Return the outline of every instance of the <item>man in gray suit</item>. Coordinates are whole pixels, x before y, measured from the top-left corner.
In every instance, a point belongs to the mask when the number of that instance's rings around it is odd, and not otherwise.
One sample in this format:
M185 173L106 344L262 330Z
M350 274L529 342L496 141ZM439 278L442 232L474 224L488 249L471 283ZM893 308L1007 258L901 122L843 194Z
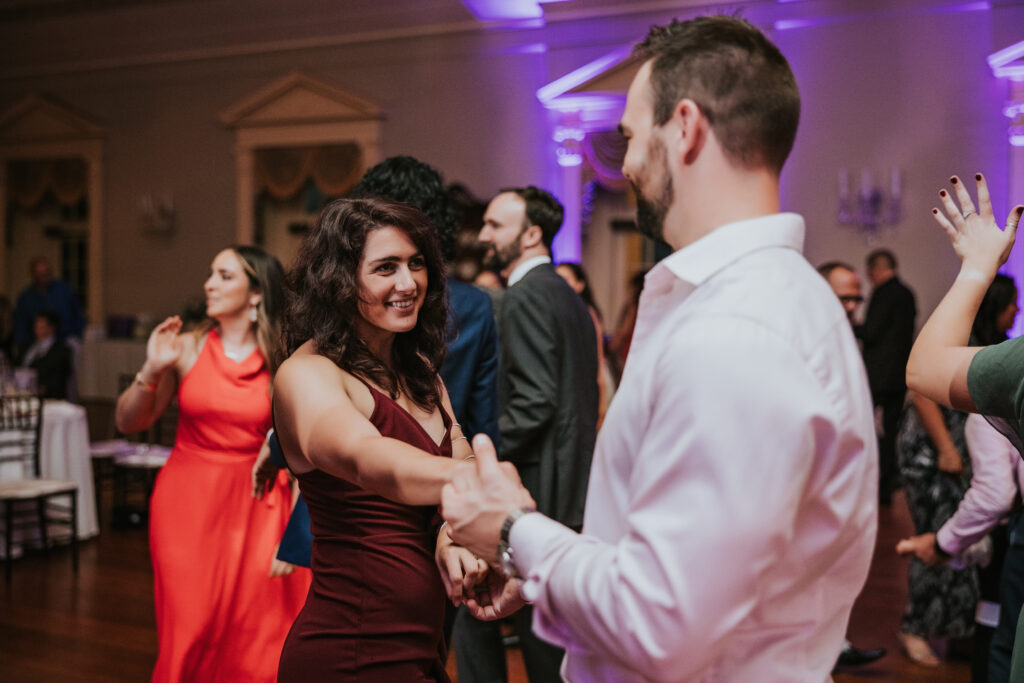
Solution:
M586 305L555 271L551 261L551 243L563 220L563 207L549 192L531 186L501 191L489 204L478 240L487 247L484 266L502 271L509 281L497 324L502 355L498 383L501 459L514 463L540 511L577 531L581 528L590 466L597 429L598 403L596 337ZM454 631L460 682L506 681L504 654L482 631L488 627L466 614L460 616ZM559 668L564 651L539 640L531 631L532 610L523 608L514 617L530 682L560 681Z

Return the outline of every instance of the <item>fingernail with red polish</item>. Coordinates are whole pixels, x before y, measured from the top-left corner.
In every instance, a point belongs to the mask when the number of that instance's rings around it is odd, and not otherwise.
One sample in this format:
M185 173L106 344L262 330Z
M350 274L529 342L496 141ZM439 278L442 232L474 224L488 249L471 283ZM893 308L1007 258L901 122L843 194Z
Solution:
M932 211L933 214L937 215L939 213L938 210L938 209L933 208Z
M954 176L950 178L950 183L952 184L956 184L958 181L957 177Z
M947 193L946 192L945 190L940 190L939 194L940 194L941 197L945 197Z
M981 181L982 179L982 174L978 173L975 176L976 181Z

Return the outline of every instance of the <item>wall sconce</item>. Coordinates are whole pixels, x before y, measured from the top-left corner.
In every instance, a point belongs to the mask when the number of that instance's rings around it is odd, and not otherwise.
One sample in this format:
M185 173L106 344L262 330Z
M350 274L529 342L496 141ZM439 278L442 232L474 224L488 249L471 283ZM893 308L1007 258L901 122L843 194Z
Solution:
M860 186L855 195L851 191L849 173L846 167L838 169L838 184L839 194L838 221L843 225L853 225L865 232L872 233L884 225L896 225L901 217L901 171L894 167L890 172L888 192L875 183L872 173L869 169L862 169L860 175Z
M174 230L176 219L176 210L174 204L173 196L168 192L159 199L155 199L153 193L147 193L142 196L139 201L141 226L143 231L147 233L167 234Z

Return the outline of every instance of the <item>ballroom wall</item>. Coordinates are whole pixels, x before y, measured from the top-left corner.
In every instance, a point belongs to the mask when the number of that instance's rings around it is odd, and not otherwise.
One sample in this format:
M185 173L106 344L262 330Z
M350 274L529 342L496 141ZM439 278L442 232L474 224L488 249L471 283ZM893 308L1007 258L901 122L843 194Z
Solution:
M207 3L156 3L83 15L0 24L0 112L31 92L46 92L86 112L106 126L104 312L171 314L199 292L212 256L235 235L235 173L232 132L217 122L221 111L296 67L376 103L387 112L382 135L384 155L411 154L430 162L483 198L505 185L531 182L559 189L550 117L535 97L537 88L645 34L647 27L672 15L667 10L612 14L534 28L475 30L462 23L435 26L420 37L376 34L346 41L314 40L344 26L341 18L297 11L278 27L245 25L246 2L219 0ZM1000 213L1007 209L1009 149L1002 107L1009 86L992 75L985 56L1024 39L1024 8L1017 2L956 3L932 1L808 0L801 2L754 4L745 15L770 33L793 64L805 105L797 144L783 177L783 207L805 214L809 226L806 251L812 264L839 257L861 267L865 253L877 246L889 246L899 255L904 279L917 291L922 312L931 311L956 271L955 258L928 215L936 191L950 173L987 172ZM902 170L903 221L869 235L837 222L837 169L847 167L856 190L862 166L885 178L893 166ZM146 233L140 228L139 199L146 194L173 195L177 216L175 229L167 235ZM803 21L791 28L776 28L775 21Z

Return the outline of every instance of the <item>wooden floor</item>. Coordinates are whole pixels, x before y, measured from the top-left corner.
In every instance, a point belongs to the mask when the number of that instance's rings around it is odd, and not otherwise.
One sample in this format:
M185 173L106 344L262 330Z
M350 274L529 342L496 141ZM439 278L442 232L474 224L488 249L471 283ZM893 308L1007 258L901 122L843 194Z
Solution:
M65 681L146 681L157 656L152 596L152 578L145 530L117 531L105 529L101 536L81 545L81 571L74 577L67 549L55 550L49 558L34 555L16 561L11 585L0 584L0 681L18 683ZM890 508L882 508L878 546L869 582L854 611L850 627L851 640L860 647L888 647L889 655L871 666L834 676L837 683L854 683L858 681L926 681L930 683L968 683L970 665L963 660L946 662L939 669L925 669L913 664L898 651L896 634L906 597L906 562L892 551L898 538L910 532L909 517L902 499L898 496ZM511 683L526 681L517 650L509 649ZM448 668L455 678L454 657Z

